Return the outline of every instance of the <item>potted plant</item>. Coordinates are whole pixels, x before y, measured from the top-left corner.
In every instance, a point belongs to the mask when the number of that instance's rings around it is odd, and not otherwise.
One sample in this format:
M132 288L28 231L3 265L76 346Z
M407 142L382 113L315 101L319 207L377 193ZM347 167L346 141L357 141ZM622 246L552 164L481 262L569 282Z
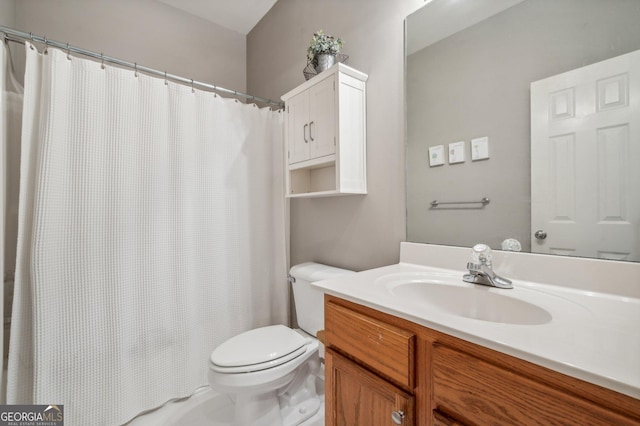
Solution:
M340 38L334 38L333 36L324 34L322 29L318 32L314 33L307 51L307 58L313 65L317 73L319 73L331 67L336 61L336 56L340 51L344 41Z

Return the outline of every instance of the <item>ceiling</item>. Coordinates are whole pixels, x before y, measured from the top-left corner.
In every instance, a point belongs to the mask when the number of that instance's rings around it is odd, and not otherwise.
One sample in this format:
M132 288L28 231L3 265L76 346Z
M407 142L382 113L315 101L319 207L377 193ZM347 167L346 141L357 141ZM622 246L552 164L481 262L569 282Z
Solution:
M251 30L271 8L277 0L157 0L163 3L209 21L226 28L235 31L244 35L248 34Z

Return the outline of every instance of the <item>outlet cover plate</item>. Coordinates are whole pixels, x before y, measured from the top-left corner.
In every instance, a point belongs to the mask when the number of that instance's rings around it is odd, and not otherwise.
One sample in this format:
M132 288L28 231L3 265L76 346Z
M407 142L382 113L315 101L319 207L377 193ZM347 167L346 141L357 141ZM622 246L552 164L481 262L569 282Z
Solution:
M430 167L439 166L445 164L444 155L444 145L440 145L438 146L434 146L429 148L429 163Z
M489 142L488 137L482 137L480 138L476 138L471 140L471 157L472 161L483 160L489 158Z
M449 143L449 164L464 163L465 161L465 141L458 141L460 142Z

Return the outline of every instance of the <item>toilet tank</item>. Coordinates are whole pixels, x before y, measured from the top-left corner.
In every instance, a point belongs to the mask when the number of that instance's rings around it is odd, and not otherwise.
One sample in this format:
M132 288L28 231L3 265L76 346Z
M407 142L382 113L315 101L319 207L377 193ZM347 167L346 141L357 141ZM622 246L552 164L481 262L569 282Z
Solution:
M316 336L318 331L324 329L324 293L317 289L311 287L310 282L318 281L355 273L356 272L348 270L312 262L307 262L291 267L290 272L291 277L297 321L300 328L312 336Z

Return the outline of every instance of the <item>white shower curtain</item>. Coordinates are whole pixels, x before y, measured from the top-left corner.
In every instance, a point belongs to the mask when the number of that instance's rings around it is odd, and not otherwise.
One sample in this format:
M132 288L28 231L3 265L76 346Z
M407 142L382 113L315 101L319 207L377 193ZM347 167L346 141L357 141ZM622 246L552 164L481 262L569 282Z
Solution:
M66 425L119 424L170 399L185 396L207 382L208 358L213 348L232 335L257 326L287 322L287 291L284 235L284 199L282 191L282 114L147 76L74 57L50 47L48 54L40 54L27 43L16 289L10 349L8 403L64 404Z
M5 41L0 49L0 184L0 198L2 202L2 210L0 210L0 263L0 276L3 276L3 287L0 293L0 301L3 297L9 300L2 300L2 308L9 306L13 289L13 279L15 268L16 246L18 218L18 200L19 178L20 148L23 89L15 77L9 47ZM8 309L1 309L3 313L2 317L7 318L10 313ZM3 391L2 404L6 400L6 395ZM4 381L4 370L0 376ZM2 342L4 343L6 336L2 336ZM7 347L3 349L3 358Z

